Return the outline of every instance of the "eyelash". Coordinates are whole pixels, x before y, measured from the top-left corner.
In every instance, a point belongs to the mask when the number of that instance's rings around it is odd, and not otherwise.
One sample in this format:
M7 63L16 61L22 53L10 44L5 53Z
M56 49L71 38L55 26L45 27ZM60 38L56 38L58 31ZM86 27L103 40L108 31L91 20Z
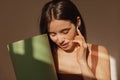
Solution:
M69 29L68 29L66 30L65 30L61 33L66 34L69 32Z
M66 34L70 31L66 30L61 33Z
M49 35L53 36L57 35L55 33L50 33Z

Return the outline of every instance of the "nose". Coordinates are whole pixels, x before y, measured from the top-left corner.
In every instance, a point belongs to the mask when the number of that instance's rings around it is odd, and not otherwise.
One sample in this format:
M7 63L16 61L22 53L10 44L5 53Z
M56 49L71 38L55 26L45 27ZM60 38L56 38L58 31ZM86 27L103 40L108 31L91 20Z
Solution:
M60 45L61 44L64 42L64 37L62 35L58 35L57 37L57 41Z

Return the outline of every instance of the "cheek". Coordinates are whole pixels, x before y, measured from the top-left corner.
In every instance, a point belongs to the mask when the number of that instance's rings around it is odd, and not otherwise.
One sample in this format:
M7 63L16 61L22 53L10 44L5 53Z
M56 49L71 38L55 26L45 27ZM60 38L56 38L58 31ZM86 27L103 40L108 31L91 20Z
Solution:
M76 32L73 32L69 34L66 36L66 39L73 40L75 38L76 34Z
M55 43L56 43L56 39L53 37L49 36L51 40Z

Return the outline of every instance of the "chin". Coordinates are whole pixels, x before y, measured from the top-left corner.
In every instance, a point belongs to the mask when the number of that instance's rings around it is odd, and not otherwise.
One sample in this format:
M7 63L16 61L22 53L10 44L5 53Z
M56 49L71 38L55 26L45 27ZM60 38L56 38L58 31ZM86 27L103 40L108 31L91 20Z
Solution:
M72 52L74 49L74 47L72 46L66 48L62 48L64 51L68 52Z

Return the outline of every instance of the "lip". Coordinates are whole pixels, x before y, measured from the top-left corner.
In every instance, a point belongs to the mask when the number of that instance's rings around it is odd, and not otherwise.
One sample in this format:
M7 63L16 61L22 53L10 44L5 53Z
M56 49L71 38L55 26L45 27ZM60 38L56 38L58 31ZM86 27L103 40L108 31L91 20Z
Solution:
M61 47L63 48L67 48L68 47L68 43L64 43L66 44L62 44Z

